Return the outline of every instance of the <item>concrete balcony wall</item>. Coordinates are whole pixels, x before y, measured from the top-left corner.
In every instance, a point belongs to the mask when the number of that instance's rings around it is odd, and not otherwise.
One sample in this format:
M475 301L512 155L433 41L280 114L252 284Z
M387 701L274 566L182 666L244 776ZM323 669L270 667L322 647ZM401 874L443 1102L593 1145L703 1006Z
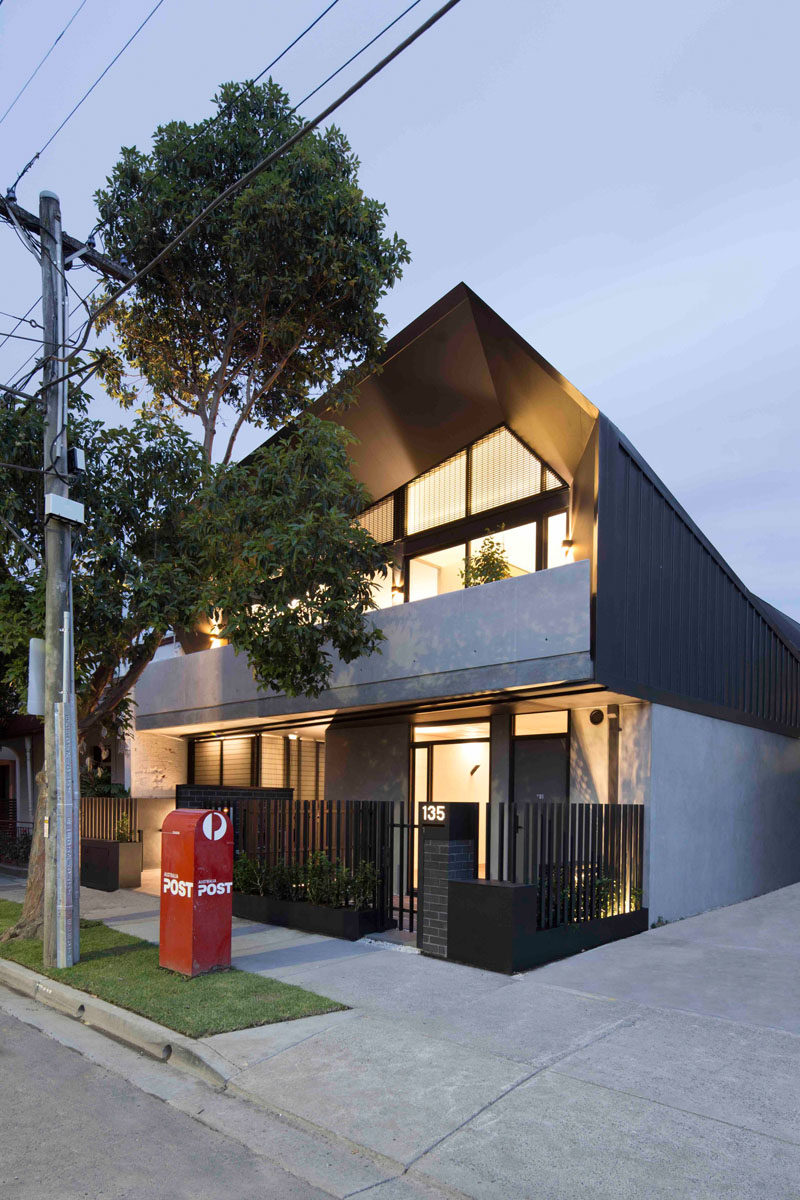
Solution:
M564 681L579 682L594 677L590 651L590 563L578 562L546 571L447 594L377 612L371 618L386 636L380 652L346 665L335 657L330 687L317 698L259 691L244 657L225 647L150 664L136 688L137 729L183 731L196 725L209 726L278 717L437 699Z

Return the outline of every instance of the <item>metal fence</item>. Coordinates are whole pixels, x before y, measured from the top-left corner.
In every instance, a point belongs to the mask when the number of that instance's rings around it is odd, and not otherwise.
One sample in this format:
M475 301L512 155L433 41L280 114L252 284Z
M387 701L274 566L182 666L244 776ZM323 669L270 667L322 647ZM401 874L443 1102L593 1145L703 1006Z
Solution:
M245 853L269 866L304 866L313 854L322 853L332 862L338 862L354 872L364 861L374 867L376 878L375 906L391 920L393 903L391 883L394 874L391 801L335 801L322 798L301 800L291 789L230 789L216 787L202 789L202 807L228 810L233 823L235 854ZM177 807L196 807L200 801L196 789L182 785L177 790Z
M537 885L538 891L538 928L543 929L631 912L641 908L643 864L644 808L640 805L537 803L517 804L509 815L509 852L504 877L514 882Z

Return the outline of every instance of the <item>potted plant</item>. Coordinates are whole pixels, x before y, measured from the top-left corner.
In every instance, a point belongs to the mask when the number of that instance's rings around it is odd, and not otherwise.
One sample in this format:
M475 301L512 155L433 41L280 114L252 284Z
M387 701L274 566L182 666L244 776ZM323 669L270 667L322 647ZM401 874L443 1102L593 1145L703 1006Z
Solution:
M113 891L123 888L138 888L141 884L143 844L131 834L128 816L123 814L117 822L116 838L112 840L100 839L81 839L81 885L98 890Z

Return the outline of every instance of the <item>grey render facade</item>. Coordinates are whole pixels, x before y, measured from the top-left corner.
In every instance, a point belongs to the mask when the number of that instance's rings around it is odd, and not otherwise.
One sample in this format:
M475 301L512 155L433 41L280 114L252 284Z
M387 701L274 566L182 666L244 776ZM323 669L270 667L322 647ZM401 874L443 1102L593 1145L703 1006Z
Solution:
M385 635L382 652L348 665L334 660L330 688L317 698L259 692L244 659L224 645L151 663L137 687L136 733L130 749L131 789L157 811L172 804L176 784L190 782L236 786L287 786L340 799L388 799L410 815L421 800L477 800L489 831L504 812L530 800L644 805L643 899L652 919L675 919L781 887L800 879L800 626L750 593L616 427L465 285L460 284L388 344L383 373L364 382L358 406L336 418L355 435L351 467L375 500L361 520L391 550L394 566L373 618ZM514 577L464 589L458 571L489 534L504 542ZM489 855L508 852L494 836Z

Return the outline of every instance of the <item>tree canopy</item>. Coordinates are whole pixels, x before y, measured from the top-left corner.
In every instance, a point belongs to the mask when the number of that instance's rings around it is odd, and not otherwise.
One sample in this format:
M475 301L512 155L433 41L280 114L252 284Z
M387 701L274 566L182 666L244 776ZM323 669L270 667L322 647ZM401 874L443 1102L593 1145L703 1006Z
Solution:
M311 133L209 218L103 320L116 336L118 354L106 357L105 384L121 404L200 420L204 454L211 459L217 434L225 427L225 444L215 456L229 462L238 433L245 423L273 431L304 410L312 398L324 391L330 408L349 403L359 380L376 367L384 344L384 320L377 306L410 257L403 240L385 233L386 206L364 195L358 183L358 161L341 131L335 127ZM303 124L284 91L271 80L262 85L225 84L218 91L214 116L193 126L177 120L157 128L150 152L127 147L96 198L107 252L140 270L222 189L241 176Z
M380 636L364 618L371 605L370 579L385 565L385 553L353 519L365 504L365 495L348 470L344 433L334 424L307 415L289 435L260 448L245 464L209 466L197 442L172 422L140 416L129 428L107 428L87 415L86 399L74 392L69 437L86 450L86 474L75 482L72 494L86 504L87 522L75 544L72 575L79 721L82 729L125 723L130 692L169 628L192 628L223 610L226 636L247 658L259 683L295 694L319 692L329 677L331 649L348 661L375 648ZM44 573L39 560L43 545L41 477L33 472L15 472L14 486L0 490L0 550L0 616L5 688L25 696L29 637L42 636L44 625ZM0 406L0 460L36 468L41 460L42 418L36 409Z

